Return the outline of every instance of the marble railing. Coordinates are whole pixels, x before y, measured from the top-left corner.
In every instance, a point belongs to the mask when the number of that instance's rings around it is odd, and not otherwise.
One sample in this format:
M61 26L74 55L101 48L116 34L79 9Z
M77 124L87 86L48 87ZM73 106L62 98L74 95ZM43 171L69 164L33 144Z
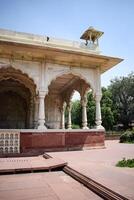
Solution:
M10 131L0 130L0 154L16 153L20 153L20 132L14 131Z

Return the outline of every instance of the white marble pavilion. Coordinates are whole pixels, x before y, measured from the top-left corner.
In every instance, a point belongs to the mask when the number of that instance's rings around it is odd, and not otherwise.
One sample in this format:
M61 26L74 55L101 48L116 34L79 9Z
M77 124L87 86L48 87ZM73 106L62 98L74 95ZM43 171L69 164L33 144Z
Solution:
M71 130L71 105L70 101L75 89L79 92L81 97L82 113L82 129L88 129L86 108L87 100L86 96L89 89L92 89L95 101L96 101L96 118L95 120L97 129L102 129L101 122L102 124L100 102L102 96L101 89L101 74L111 68L115 65L122 61L122 59L118 58L101 55L100 53L98 40L104 32L95 30L92 26L81 36L82 40L79 42L75 41L63 40L50 37L12 31L0 29L0 129L39 129L43 130L48 129L65 129L65 105L67 106L68 114L68 122L67 127Z

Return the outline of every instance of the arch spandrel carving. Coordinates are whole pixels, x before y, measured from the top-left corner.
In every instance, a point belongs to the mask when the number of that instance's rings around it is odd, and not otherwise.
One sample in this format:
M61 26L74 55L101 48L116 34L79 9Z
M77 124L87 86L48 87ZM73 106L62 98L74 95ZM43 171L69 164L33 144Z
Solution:
M24 61L18 60L4 59L0 58L0 69L3 68L7 68L11 67L17 70L19 70L24 74L25 74L31 79L32 79L36 86L37 91L39 88L40 72L40 63L38 62Z
M25 86L25 87L29 89L33 97L36 95L36 86L32 78L30 78L27 74L23 73L20 69L16 69L9 65L8 65L4 67L1 67L0 70L0 81L5 80L12 79L19 82Z
M86 71L76 67L77 68L69 67L67 68L66 66L65 70L63 67L58 68L58 66L56 71L56 68L52 68L54 69L53 71L51 67L51 72L50 74L48 69L49 76L47 84L47 88L48 87L51 85L52 81L54 81L59 77L69 74L71 74L75 76L77 76L81 79L84 80L92 89L94 93L96 89L95 84L94 75L94 71L90 69L86 69Z

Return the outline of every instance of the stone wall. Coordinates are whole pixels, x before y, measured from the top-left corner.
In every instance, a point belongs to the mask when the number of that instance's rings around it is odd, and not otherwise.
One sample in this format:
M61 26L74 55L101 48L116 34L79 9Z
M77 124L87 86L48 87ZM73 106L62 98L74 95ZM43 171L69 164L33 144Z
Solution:
M20 137L20 149L21 153L43 153L46 151L52 151L71 150L77 150L97 148L104 148L104 138L105 140L104 132L96 131L78 131L80 130L74 131L76 132L70 130L69 132L62 131L48 132L42 132L38 133L34 132L21 132Z

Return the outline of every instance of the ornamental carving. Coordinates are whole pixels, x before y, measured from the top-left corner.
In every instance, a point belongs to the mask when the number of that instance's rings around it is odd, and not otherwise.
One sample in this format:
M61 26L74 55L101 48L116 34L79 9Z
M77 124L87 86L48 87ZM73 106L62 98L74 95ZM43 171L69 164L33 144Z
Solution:
M29 76L21 71L22 70L16 69L15 69L11 66L8 65L7 67L2 67L0 70L0 81L5 80L12 79L16 81L17 81L22 84L27 88L29 89L33 97L34 96L36 95L36 86L33 80L34 79L29 78Z

